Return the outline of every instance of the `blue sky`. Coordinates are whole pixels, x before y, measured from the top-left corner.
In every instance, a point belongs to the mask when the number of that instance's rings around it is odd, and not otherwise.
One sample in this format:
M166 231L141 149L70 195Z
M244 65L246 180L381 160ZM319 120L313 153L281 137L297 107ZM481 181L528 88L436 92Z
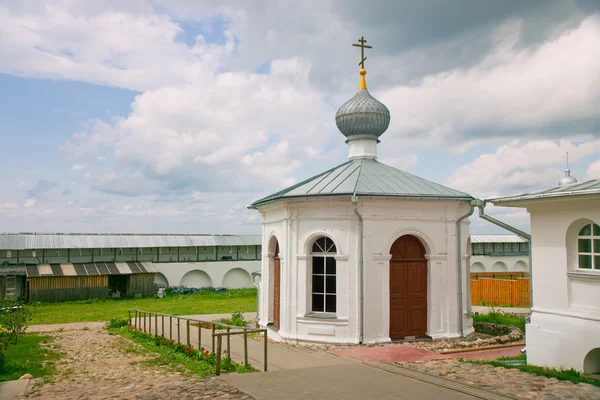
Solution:
M363 34L374 48L367 53L369 91L389 107L393 119L379 146L380 160L427 179L485 198L552 187L564 172L566 151L570 153L572 174L581 180L600 177L600 108L600 61L600 10L597 1L537 2L506 1L487 8L472 0L447 4L434 1L398 3L386 0L361 11L346 2L324 1L318 10L294 3L266 1L249 5L244 2L223 2L217 7L202 2L148 1L81 3L30 1L20 3L0 2L0 135L3 146L0 203L0 231L106 232L260 233L259 214L245 208L250 202L345 161L347 148L333 121L337 107L353 95L358 81L357 50L350 45ZM491 209L490 213L528 230L527 215L521 210ZM473 219L472 232L499 232L495 228Z

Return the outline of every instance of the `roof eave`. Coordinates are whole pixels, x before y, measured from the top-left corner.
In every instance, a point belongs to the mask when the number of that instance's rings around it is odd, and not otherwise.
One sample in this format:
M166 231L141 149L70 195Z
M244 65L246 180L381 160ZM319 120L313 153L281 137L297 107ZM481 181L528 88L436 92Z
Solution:
M257 209L262 206L282 200L295 199L305 199L329 197L342 197L355 195L361 197L388 198L428 200L447 200L470 201L475 199L471 195L461 196L456 196L448 195L450 196L429 195L421 194L417 195L405 194L398 195L390 194L362 193L360 192L352 193L348 192L348 193L323 194L313 195L305 195L284 196L263 201L258 201L253 203L246 208L251 209Z

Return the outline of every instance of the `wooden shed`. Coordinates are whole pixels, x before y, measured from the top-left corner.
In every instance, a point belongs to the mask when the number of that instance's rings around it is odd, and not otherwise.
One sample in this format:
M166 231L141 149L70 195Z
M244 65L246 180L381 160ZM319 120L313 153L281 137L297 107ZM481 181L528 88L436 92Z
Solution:
M104 262L96 263L66 264L48 264L26 265L27 281L26 280L25 298L30 302L54 302L114 297L143 297L155 295L154 274L158 271L152 262L124 262L120 263Z

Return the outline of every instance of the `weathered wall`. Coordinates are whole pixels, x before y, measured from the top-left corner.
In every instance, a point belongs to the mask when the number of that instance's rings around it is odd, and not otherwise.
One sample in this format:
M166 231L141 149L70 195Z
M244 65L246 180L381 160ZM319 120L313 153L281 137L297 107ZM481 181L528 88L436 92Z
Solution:
M108 295L108 275L104 276L88 276L56 277L46 277L28 278L28 285L29 287L28 294L30 302L58 302L74 300L80 300L96 298L106 298Z
M152 296L156 294L154 283L154 274L142 273L137 274L133 274L129 276L129 282L127 286L126 293L127 297L143 297Z

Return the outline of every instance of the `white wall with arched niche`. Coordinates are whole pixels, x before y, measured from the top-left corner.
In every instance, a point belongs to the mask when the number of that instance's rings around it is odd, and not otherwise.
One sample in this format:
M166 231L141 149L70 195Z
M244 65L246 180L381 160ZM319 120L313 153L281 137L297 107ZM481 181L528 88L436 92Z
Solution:
M584 360L583 372L586 374L600 374L600 347L592 350L587 354Z
M472 266L477 263L483 264L486 272L492 272L495 264L499 262L503 264L507 267L508 272L523 272L514 268L517 266L522 266L523 264L527 266L527 270L523 271L528 273L529 257L527 254L521 254L519 255L472 255L470 261Z
M480 262L476 262L471 265L470 270L471 273L478 272L486 272L486 269L484 264Z
M205 286L222 287L223 280L225 276L230 270L237 269L242 269L250 275L254 272L260 271L260 261L245 261L237 260L236 261L188 262L154 263L154 265L170 286L181 285L198 288ZM245 287L251 288L256 286L250 280ZM193 271L200 271L195 273L186 275Z
M512 271L519 272L529 272L529 268L527 264L523 261L517 261L514 265Z
M241 288L252 287L253 283L251 274L243 269L239 268L233 268L228 271L223 278L221 286L227 288L235 289L236 288Z
M492 272L506 272L508 271L508 267L507 266L504 262L500 261L497 261L492 267Z
M204 271L200 270L193 270L188 272L181 278L180 285L190 288L195 288L212 287L213 285L212 280L208 274Z
M159 272L154 274L154 283L160 287L169 287L169 283L167 277L166 279L165 275Z

